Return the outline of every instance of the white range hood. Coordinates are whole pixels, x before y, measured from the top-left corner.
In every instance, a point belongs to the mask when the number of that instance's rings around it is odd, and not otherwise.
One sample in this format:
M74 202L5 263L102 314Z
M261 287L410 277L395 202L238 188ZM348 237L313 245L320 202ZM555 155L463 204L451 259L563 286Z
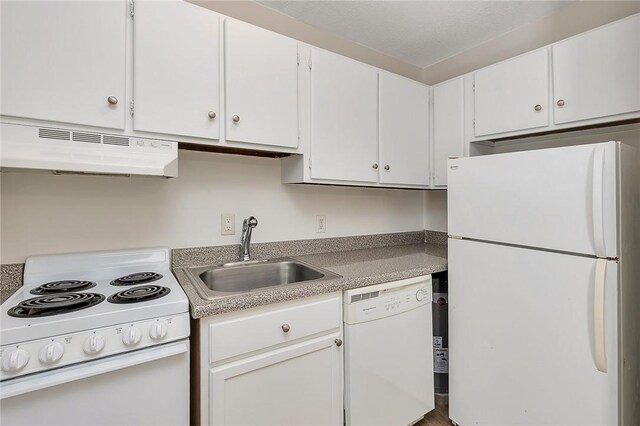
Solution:
M139 175L176 177L178 172L178 143L160 140L54 128L0 123L0 166L1 170L24 169L96 174Z

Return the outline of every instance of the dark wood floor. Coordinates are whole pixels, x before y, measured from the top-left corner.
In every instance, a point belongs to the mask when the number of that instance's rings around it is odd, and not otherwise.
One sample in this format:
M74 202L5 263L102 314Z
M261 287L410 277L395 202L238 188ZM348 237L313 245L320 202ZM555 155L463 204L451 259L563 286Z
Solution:
M427 414L423 419L414 424L414 426L451 426L453 423L449 420L448 413L448 405L437 405L436 409Z

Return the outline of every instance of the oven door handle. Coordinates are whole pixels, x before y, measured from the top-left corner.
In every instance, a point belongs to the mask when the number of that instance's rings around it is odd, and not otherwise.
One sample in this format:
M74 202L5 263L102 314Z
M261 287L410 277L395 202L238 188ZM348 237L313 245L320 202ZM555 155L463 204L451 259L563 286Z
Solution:
M8 380L0 383L0 399L3 399L46 388L82 379L153 361L185 353L189 350L188 339L138 351L111 356L106 358L68 366L57 370L53 370Z

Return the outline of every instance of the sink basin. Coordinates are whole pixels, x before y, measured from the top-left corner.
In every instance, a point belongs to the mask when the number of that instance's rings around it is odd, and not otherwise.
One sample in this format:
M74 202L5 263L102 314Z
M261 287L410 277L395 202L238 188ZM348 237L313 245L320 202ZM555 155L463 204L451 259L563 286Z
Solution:
M259 261L239 262L225 265L191 268L187 270L199 293L206 298L214 298L279 286L284 286L304 282L331 279L341 277L336 274L289 258Z

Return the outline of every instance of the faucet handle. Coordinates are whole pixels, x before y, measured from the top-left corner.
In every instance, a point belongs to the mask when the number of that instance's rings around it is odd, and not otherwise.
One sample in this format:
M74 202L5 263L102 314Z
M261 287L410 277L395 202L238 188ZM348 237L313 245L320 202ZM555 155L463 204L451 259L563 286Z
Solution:
M258 225L258 221L257 220L254 216L250 216L250 217L244 220L243 223L243 231L246 231L250 226L250 228L254 228Z

